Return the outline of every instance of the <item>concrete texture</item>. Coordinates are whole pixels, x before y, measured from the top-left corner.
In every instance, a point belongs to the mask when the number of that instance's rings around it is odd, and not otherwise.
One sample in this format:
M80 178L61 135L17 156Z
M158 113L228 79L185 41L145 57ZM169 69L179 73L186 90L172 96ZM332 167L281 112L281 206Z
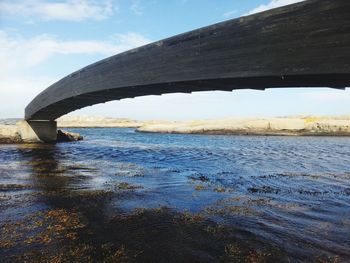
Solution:
M235 89L261 89L279 87L326 87L341 88L350 87L350 0L309 0L303 2L248 16L223 22L182 34L113 56L88 66L63 78L38 95L26 108L24 117L28 120L54 120L65 114L84 107L108 101L147 95L155 95L167 93L218 90L231 91Z
M30 142L56 142L57 138L57 123L54 121L22 121L18 123L18 127L19 133L23 141Z
M35 121L28 122L24 121L20 121L15 124L0 124L0 144L8 144L31 143L56 142L67 142L83 140L83 138L80 134L67 132L60 130L56 131L56 122L33 122Z

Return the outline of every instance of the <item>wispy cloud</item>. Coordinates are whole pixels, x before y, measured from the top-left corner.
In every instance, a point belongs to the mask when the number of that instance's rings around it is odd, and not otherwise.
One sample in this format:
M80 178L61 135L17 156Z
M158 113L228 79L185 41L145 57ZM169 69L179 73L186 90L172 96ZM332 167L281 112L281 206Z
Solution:
M118 9L112 0L103 0L99 1L93 0L63 0L55 2L48 2L41 0L19 0L15 1L3 0L0 3L0 13L17 16L23 16L32 19L50 20L73 21L78 22L90 19L95 20L102 20L112 16L114 12Z
M237 10L230 10L232 11L225 12L223 15L223 17L227 18L231 17L237 13Z
M269 3L260 5L257 7L251 10L247 13L244 15L248 15L257 13L265 11L271 9L287 5L295 3L305 1L303 0L271 0Z
M118 34L114 36L108 41L86 40L79 40L67 41L61 40L54 36L45 34L29 38L24 38L19 35L11 35L4 31L0 31L0 68L2 73L6 73L23 68L36 66L42 63L54 55L90 54L100 54L105 56L109 56L115 54L152 42L142 35L135 33Z
M42 34L31 38L27 38L0 30L0 96L1 100L0 107L0 118L9 117L9 113L13 116L23 116L23 109L30 100L41 91L58 79L53 76L47 77L40 67L46 63L55 63L54 58L58 56L70 56L82 54L102 55L104 57L112 55L149 43L150 40L137 33L118 34L111 37L108 41L86 40L74 40L68 41L59 39L55 36Z
M131 5L130 8L131 11L135 14L139 16L141 16L143 13L143 9L139 0L134 0Z

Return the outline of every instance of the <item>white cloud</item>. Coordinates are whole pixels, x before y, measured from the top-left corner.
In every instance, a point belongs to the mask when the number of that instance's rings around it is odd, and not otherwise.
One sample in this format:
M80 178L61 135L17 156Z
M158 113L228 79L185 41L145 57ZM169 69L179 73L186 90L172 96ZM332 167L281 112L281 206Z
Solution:
M141 5L139 0L134 0L131 5L130 8L131 11L135 14L139 16L141 16L143 13L143 9Z
M223 17L227 18L232 16L237 13L237 10L233 10L229 11L223 14Z
M15 1L3 0L0 3L0 13L12 15L18 15L32 18L33 19L55 20L68 21L81 21L89 19L98 20L102 20L111 16L117 9L112 0L103 0L99 1L93 0L63 0L56 2L46 2L42 0L19 0Z
M64 55L66 56L78 54L98 54L104 56L110 56L145 44L150 42L150 40L136 33L119 34L114 36L108 41L85 40L81 41L63 41L54 36L46 35L41 35L30 38L25 38L19 35L10 34L0 30L0 118L19 116L23 116L23 108L40 92L59 79L52 76L48 78L41 70L39 66L45 62L49 62L52 57L56 55ZM37 73L30 74L34 71Z
M120 42L121 43L127 46L131 46L136 47L144 45L151 42L152 41L139 34L133 33L128 33L126 34L117 34L116 36L117 38Z
M257 7L249 11L246 15L254 14L257 13L265 11L271 9L295 3L305 1L303 0L271 0L268 4L264 4L260 5Z
M80 41L62 41L53 36L47 35L41 35L30 38L24 38L18 35L10 35L4 31L0 31L0 76L10 74L19 70L35 66L44 62L54 55L90 54L100 54L104 56L110 56L148 43L151 41L139 34L133 33L119 34L115 36L109 41L84 40Z

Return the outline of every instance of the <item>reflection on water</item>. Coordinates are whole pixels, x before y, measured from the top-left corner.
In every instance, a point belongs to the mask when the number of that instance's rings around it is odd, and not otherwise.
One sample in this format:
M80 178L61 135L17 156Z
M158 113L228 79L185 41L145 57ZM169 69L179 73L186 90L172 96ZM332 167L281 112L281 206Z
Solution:
M0 259L5 262L66 262L74 260L84 262L233 262L279 262L283 261L342 262L350 259L350 138L312 137L271 137L213 136L150 134L135 133L130 129L86 129L76 131L85 135L86 141L53 145L0 145Z

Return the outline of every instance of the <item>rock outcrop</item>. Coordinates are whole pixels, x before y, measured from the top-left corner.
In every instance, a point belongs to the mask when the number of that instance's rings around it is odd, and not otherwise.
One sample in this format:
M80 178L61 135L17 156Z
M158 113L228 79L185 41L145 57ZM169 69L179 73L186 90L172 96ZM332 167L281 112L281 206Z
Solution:
M30 143L36 143L40 141L34 142L36 141L28 141L24 139L21 137L20 126L18 125L1 125L0 123L0 144L9 144ZM66 132L59 130L58 129L57 136L57 142L61 142L78 141L83 139L84 138L80 135L76 133Z
M126 119L98 118L94 117L66 117L58 120L58 127L77 128L135 128L139 132L164 133L197 134L216 134L249 135L275 135L298 136L350 136L350 116L326 117L300 116L294 117L266 118L233 118L214 120L173 121L159 121L155 120L149 121L141 121ZM10 125L0 124L0 143L30 143L22 139L19 125ZM65 132L58 129L57 136L57 142L79 141L84 138L80 135L75 133Z
M147 124L137 128L137 131L142 132L174 133L189 134L226 134L249 135L283 135L306 136L350 136L350 119L338 119L322 117L295 117L293 118L268 118L242 119L238 118L232 119L210 120L192 121L175 122L159 124Z
M303 116L272 118L232 118L213 120L174 121L154 120L149 120L143 121L128 119L118 119L98 117L88 117L84 116L76 117L71 116L58 119L58 126L69 128L97 128L101 127L128 128L136 128L136 131L145 132L195 134L227 134L250 135L307 135L314 136L312 135L346 136L350 136L350 116L331 116L325 117Z
M102 117L80 116L68 116L70 117L65 116L57 119L57 126L61 128L138 128L144 125L148 124L152 125L153 124L163 124L170 123L172 122L161 120L149 120L145 121L128 119L124 119L106 118Z
M57 133L57 142L65 142L76 141L83 140L83 136L77 133L67 132L61 131L63 130L58 130Z
M22 139L18 130L18 127L15 125L0 125L0 142L1 144L8 143L21 143L22 141Z

